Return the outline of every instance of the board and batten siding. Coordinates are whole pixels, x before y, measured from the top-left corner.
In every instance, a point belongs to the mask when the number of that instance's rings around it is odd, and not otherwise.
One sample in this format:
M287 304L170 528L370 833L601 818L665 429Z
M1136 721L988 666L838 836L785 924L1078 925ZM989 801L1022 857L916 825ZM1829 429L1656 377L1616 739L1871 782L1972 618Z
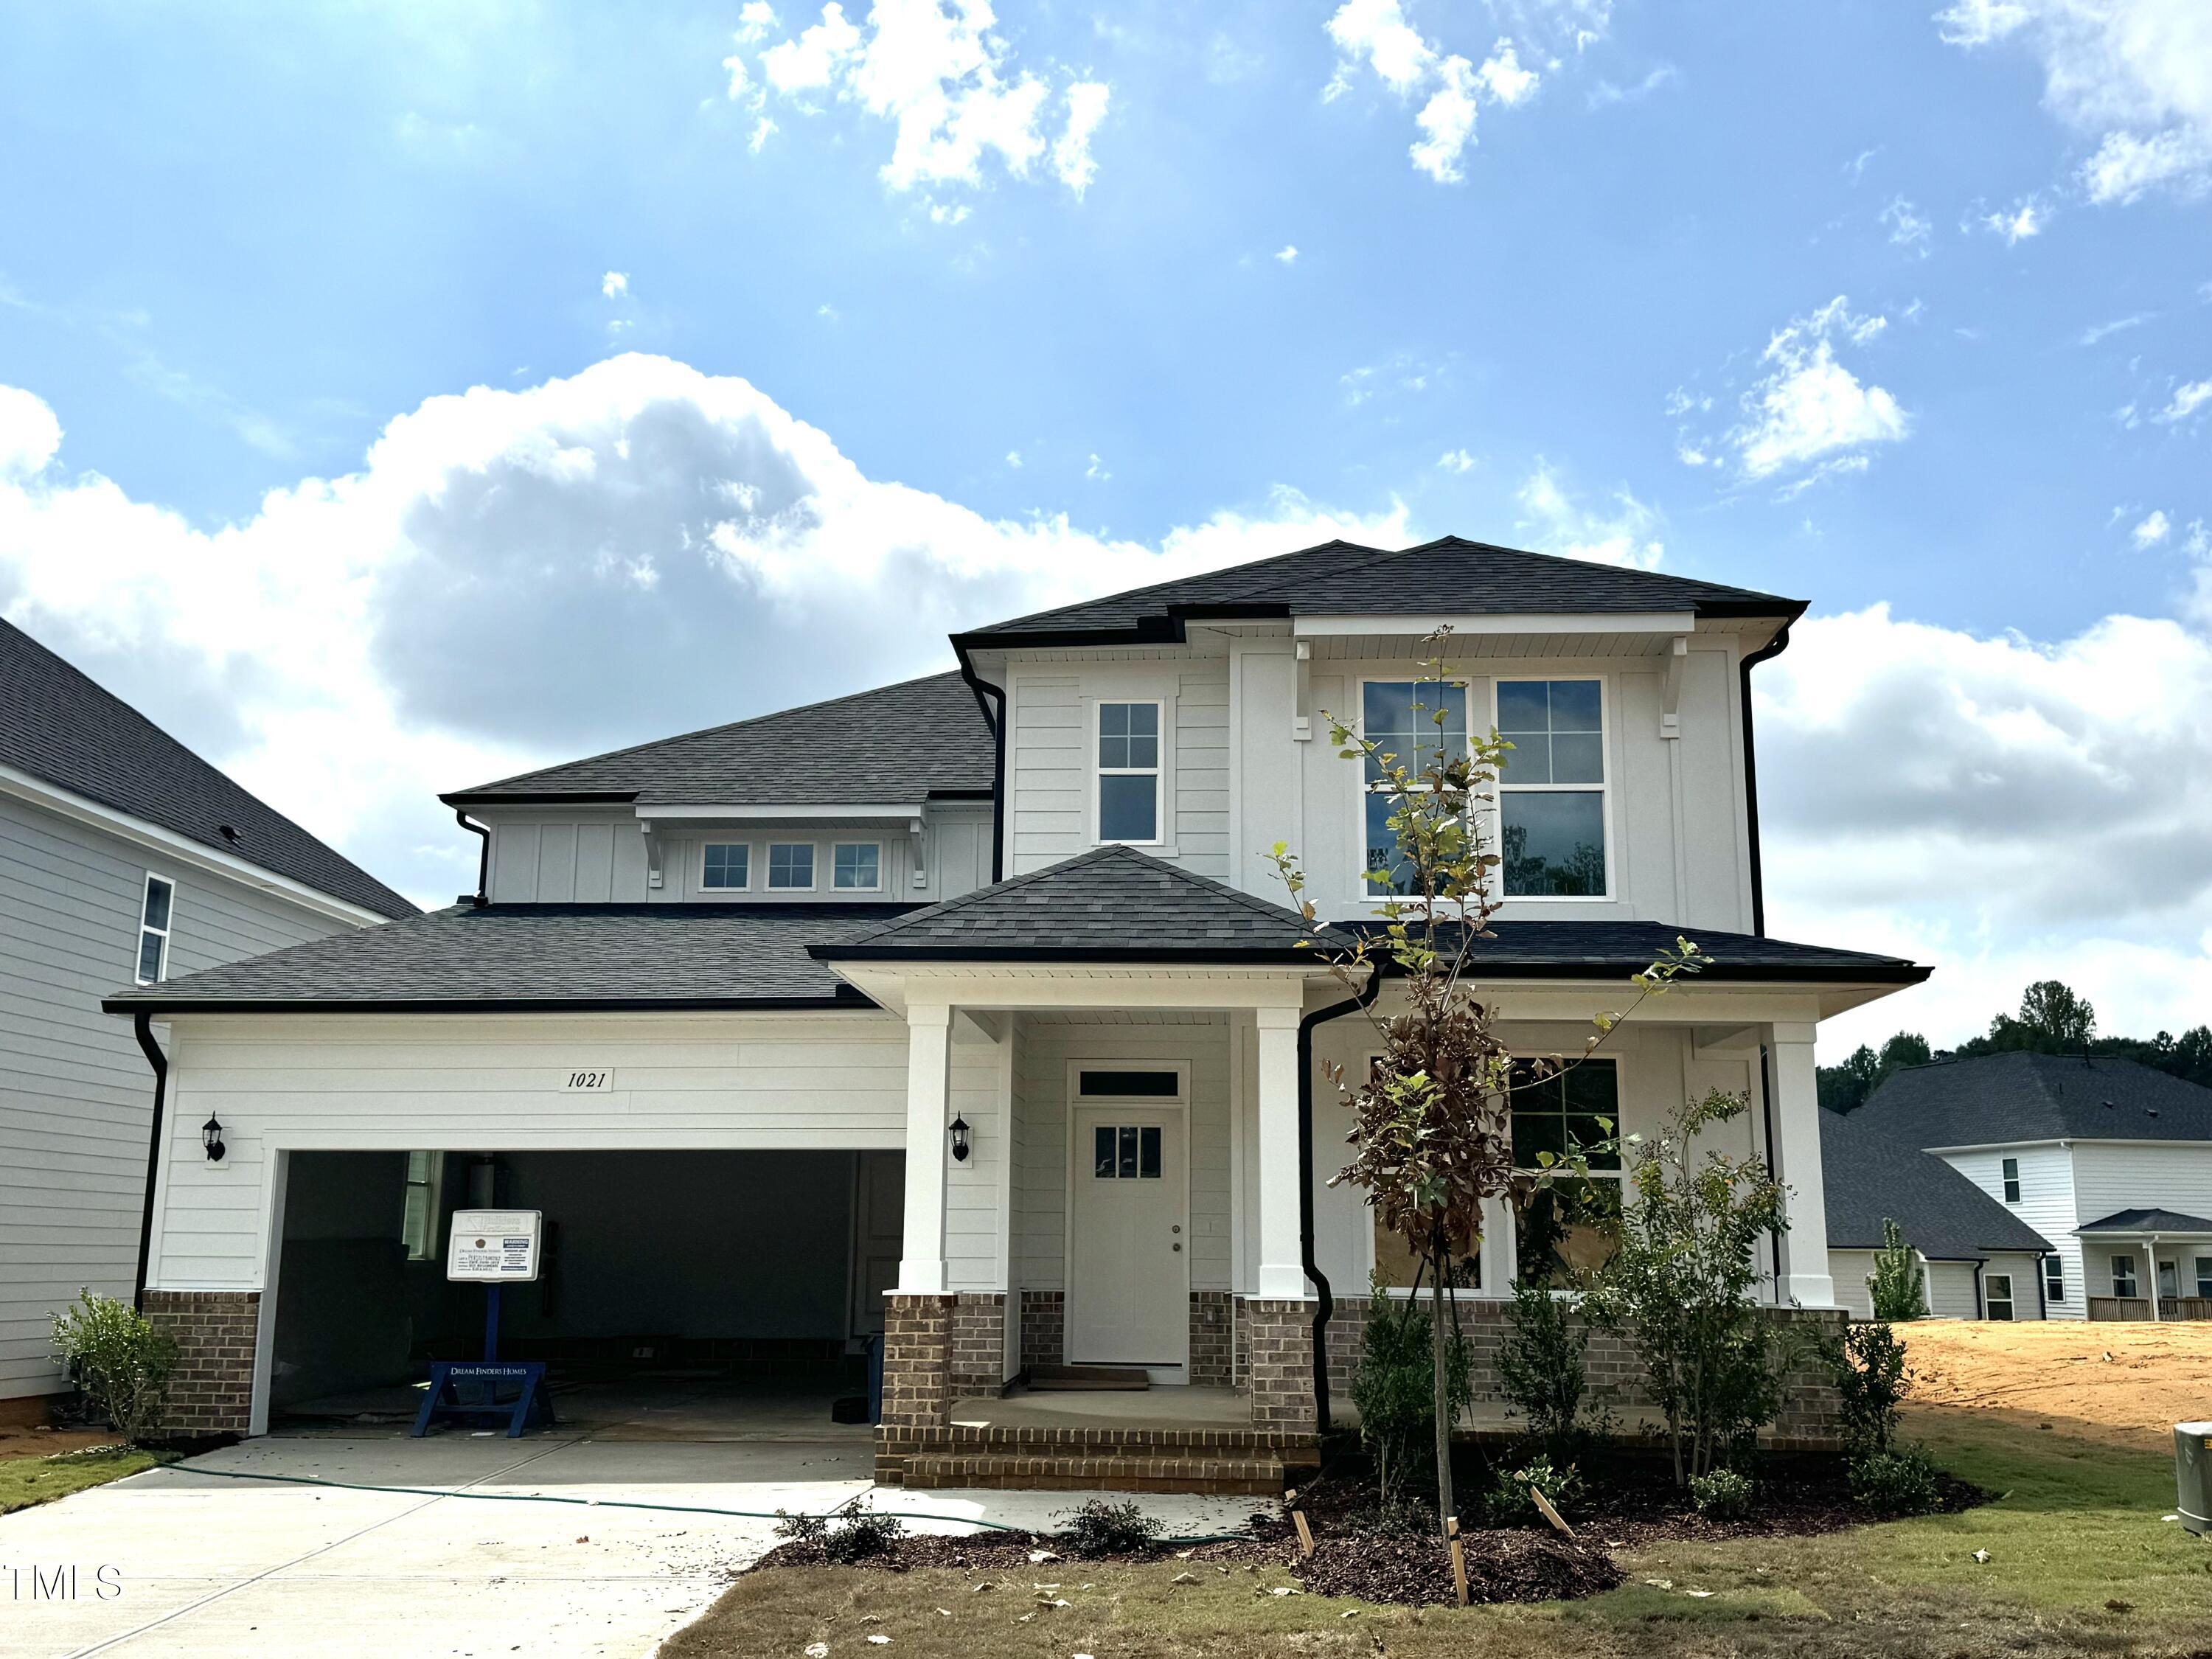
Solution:
M144 884L149 872L175 883L168 963L172 977L322 937L346 925L231 878L174 861L120 837L13 798L0 797L0 1398L50 1392L64 1385L48 1352L50 1316L86 1288L126 1298L133 1291L154 1080L126 1018L101 1012L100 998L134 982Z
M1943 1153L1943 1159L2051 1243L2061 1260L2063 1295L2048 1304L2047 1316L2053 1319L2085 1319L2084 1261L2081 1242L2074 1231L2079 1221L2074 1150L2061 1144L2047 1143ZM2002 1162L2008 1157L2018 1159L2021 1199L2017 1204L2005 1202Z

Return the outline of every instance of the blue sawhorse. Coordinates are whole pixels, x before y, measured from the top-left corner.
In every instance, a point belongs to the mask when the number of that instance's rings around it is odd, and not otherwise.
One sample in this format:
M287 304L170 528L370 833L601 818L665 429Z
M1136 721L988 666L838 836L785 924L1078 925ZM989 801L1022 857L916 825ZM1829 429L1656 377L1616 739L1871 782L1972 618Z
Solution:
M482 1361L434 1362L427 1394L410 1434L422 1438L435 1417L507 1416L507 1437L520 1437L529 1426L550 1426L556 1422L543 1362L501 1362L496 1356L501 1285L495 1282L487 1285L485 1357ZM510 1386L514 1391L511 1397L502 1398Z

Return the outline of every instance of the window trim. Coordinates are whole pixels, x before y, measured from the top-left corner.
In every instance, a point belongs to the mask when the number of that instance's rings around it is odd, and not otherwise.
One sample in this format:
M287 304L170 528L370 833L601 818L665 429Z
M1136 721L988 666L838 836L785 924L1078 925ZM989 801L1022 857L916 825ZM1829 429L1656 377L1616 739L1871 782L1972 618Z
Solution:
M2193 1261L2197 1287L2196 1295L2201 1298L2212 1298L2212 1255L2193 1255Z
M753 844L748 840L718 839L699 842L697 890L703 894L714 895L750 892L755 890L751 877L754 866L750 855ZM713 847L740 847L745 849L745 882L735 886L710 886L706 880L706 856L708 848Z
M1351 876L1356 903L1369 906L1382 905L1395 897L1400 904L1421 905L1424 902L1419 894L1399 895L1370 890L1367 885L1367 803L1374 793L1364 776L1365 759L1357 757L1352 761L1353 791L1352 834L1353 868ZM1363 744L1368 738L1365 722L1365 690L1370 684L1420 686L1437 684L1434 677L1420 674L1416 665L1414 672L1361 673L1352 679L1355 720L1352 729ZM1474 721L1477 675L1467 674L1443 681L1444 684L1459 686L1467 692L1469 728L1465 736L1471 749L1474 739Z
M820 843L811 841L781 841L766 842L767 857L764 862L764 892L782 893L812 892L819 890ZM806 848L809 852L808 870L809 880L805 885L779 884L775 878L775 854L777 848Z
M2011 1206L2021 1203L2021 1185L2019 1159L2015 1157L2003 1157L2000 1162L2000 1178L2003 1201Z
M2048 1303L2063 1304L2066 1299L2065 1291L2064 1264L2062 1258L2054 1254L2045 1257L2042 1265L2042 1278L2045 1297Z
M2014 1284L2014 1275L2009 1273L1995 1273L1985 1272L1984 1275L1984 1316L1985 1319L2002 1322L2016 1322L2018 1303ZM1994 1287L1998 1281L2002 1281L2006 1292L2001 1297L1996 1294ZM2002 1318L1993 1310L2001 1304L2007 1310Z
M884 853L883 842L878 840L834 841L830 845L832 855L830 861L831 892L879 893L884 890ZM866 885L841 884L838 879L837 856L842 850L864 848L871 849L875 854L875 881Z
M2141 1279L2135 1269L2136 1252L2109 1252L2107 1264L2112 1294L2115 1298L2138 1299L2141 1294ZM2128 1287L2124 1291L2120 1287L2123 1282L2121 1265L2124 1261L2128 1265L2124 1280Z
M155 984L166 978L175 921L178 884L174 879L148 870L143 879L139 921L134 937L133 965L134 982L140 985ZM167 890L167 926L155 927L149 921L151 890L157 881ZM149 934L158 937L160 943L156 974L150 979L143 973L144 943Z
M1088 763L1091 840L1094 846L1165 847L1169 845L1167 779L1170 733L1166 699L1158 696L1113 695L1091 697ZM1156 764L1150 768L1108 768L1101 762L1103 708L1109 706L1131 707L1148 704L1156 710ZM1109 776L1152 776L1155 782L1155 835L1149 839L1108 838L1103 833L1103 778Z
M1511 784L1502 775L1494 788L1496 799L1490 811L1489 840L1501 861L1498 866L1499 898L1505 903L1575 905L1619 902L1622 896L1616 879L1618 837L1614 820L1615 780L1620 768L1613 747L1618 723L1611 673L1601 672L1498 674L1490 677L1491 731L1498 731L1498 698L1500 688L1510 684L1591 683L1598 686L1600 703L1600 752L1602 777L1600 784ZM1602 893L1577 895L1514 895L1504 891L1503 810L1506 793L1589 793L1594 787L1599 794L1606 885Z

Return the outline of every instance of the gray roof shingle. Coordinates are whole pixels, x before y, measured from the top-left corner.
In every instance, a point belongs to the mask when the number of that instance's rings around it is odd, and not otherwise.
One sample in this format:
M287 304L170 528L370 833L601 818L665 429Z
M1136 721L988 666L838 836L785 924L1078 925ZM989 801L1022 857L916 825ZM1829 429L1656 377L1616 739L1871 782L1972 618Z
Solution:
M1285 616L1334 613L1402 614L1599 614L1688 611L1700 616L1796 617L1806 602L1674 575L1512 549L1448 537L1403 550L1384 550L1338 541L1261 561L1016 618L954 636L956 644L976 647L1004 646L1030 638L1079 641L1086 635L1179 640L1183 621L1211 616Z
M1921 1146L1956 1146L2066 1139L2159 1141L2212 1139L2212 1091L2132 1061L2116 1058L2053 1055L2017 1051L1927 1064L1893 1072L1853 1115L1891 1129Z
M878 904L463 905L380 927L332 936L152 986L118 991L105 1000L107 1011L210 1011L520 1012L608 1007L652 1008L872 1006L807 954L809 942L842 938L876 927L902 907Z
M1711 960L1695 980L1911 984L1927 979L1931 969L1906 960L1763 937L1680 927L1644 921L1492 921L1488 939L1476 939L1471 954L1480 970L1526 978L1584 978L1629 974L1645 969L1683 937L1698 945ZM1380 931L1381 922L1339 923L1345 931Z
M2158 1208L2130 1208L2086 1224L2076 1229L2080 1232L2160 1232L2212 1233L2212 1219Z
M441 798L453 806L586 798L665 805L793 805L913 804L932 797L988 797L994 783L995 746L974 694L957 672L947 672L648 743L455 792Z
M417 907L270 806L19 629L0 623L0 763L343 901L387 917L413 916Z
M1894 1219L1905 1241L1931 1260L1979 1261L1994 1252L2048 1253L2051 1247L2039 1234L1946 1162L1863 1119L1863 1111L1845 1116L1824 1109L1819 1111L1826 1226L1831 1249L1881 1249L1884 1219Z

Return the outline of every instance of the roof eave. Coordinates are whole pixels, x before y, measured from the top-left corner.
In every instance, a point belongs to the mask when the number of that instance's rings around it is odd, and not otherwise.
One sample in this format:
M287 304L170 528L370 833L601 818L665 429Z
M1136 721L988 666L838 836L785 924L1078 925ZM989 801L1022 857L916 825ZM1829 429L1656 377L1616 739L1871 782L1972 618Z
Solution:
M553 998L371 999L162 998L133 995L103 999L102 1011L112 1014L186 1015L544 1013L680 1012L797 1012L867 1009L879 1006L853 985L841 982L830 994L815 997L625 998L609 996Z

